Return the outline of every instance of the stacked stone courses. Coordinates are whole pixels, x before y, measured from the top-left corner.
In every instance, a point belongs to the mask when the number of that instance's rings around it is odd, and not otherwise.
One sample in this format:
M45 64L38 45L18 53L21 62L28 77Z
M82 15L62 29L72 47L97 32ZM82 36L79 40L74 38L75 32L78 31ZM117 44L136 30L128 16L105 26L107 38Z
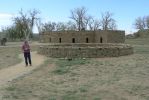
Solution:
M45 32L41 34L40 35L40 42L45 43L60 43L59 39L60 40L61 38L61 43L72 43L72 39L75 39L75 43L85 43L87 42L86 39L88 38L88 43L102 43L100 42L105 43L124 43L125 39L125 31L110 30L106 31L102 30L97 30L99 31L59 31L49 32Z
M51 32L47 32L40 34L40 42L43 43L47 43L45 44L40 46L39 50L38 48L38 53L45 55L49 57L60 58L91 58L110 57L115 57L133 54L133 47L127 44L122 44L125 40L125 31L111 31L113 30L107 31L100 30L98 31L65 31Z

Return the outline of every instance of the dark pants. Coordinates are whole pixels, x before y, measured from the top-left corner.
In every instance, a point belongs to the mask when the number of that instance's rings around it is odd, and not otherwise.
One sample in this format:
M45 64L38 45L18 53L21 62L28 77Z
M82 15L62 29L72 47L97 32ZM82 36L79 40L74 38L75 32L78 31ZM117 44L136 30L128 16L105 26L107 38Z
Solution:
M28 65L28 61L30 65L32 64L31 59L31 57L30 52L24 52L25 63L27 67Z

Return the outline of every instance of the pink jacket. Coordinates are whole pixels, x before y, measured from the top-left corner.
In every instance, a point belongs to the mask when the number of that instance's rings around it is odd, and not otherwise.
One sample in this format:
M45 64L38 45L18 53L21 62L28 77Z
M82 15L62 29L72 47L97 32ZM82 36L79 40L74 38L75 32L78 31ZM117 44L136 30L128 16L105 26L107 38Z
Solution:
M30 48L29 44L23 44L22 48L23 52L30 52Z

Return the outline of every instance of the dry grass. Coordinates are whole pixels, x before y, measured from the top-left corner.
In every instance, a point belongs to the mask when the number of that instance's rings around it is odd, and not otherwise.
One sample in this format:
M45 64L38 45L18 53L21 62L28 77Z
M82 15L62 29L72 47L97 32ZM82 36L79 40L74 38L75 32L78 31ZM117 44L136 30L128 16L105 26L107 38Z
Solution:
M19 53L20 55L21 51L19 47L0 47L0 56L1 54L0 59L0 69L8 67L16 64L20 62L21 62L21 61L18 56Z
M142 45L136 45L135 43L134 47L135 51L134 55L112 58L87 59L83 60L78 59L70 61L59 59L49 59L49 61L39 69L35 71L31 74L25 77L15 80L7 87L3 89L3 100L17 100L15 99L22 100L149 100L149 48L148 44ZM133 40L128 40L127 43L133 44Z

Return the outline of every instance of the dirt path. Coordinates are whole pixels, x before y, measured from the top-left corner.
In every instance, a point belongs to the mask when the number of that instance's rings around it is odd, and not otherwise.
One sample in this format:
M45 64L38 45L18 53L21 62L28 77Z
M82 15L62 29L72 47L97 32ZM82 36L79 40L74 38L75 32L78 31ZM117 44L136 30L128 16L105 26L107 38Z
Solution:
M32 57L32 64L34 65L26 67L25 67L23 55L21 53L19 56L22 60L22 62L14 66L11 66L7 68L0 70L0 87L5 86L3 85L7 84L7 82L12 81L12 80L17 78L23 75L28 73L34 69L36 69L39 65L43 64L44 60L45 62L46 57L43 56L36 53L37 52L33 52L31 53Z

